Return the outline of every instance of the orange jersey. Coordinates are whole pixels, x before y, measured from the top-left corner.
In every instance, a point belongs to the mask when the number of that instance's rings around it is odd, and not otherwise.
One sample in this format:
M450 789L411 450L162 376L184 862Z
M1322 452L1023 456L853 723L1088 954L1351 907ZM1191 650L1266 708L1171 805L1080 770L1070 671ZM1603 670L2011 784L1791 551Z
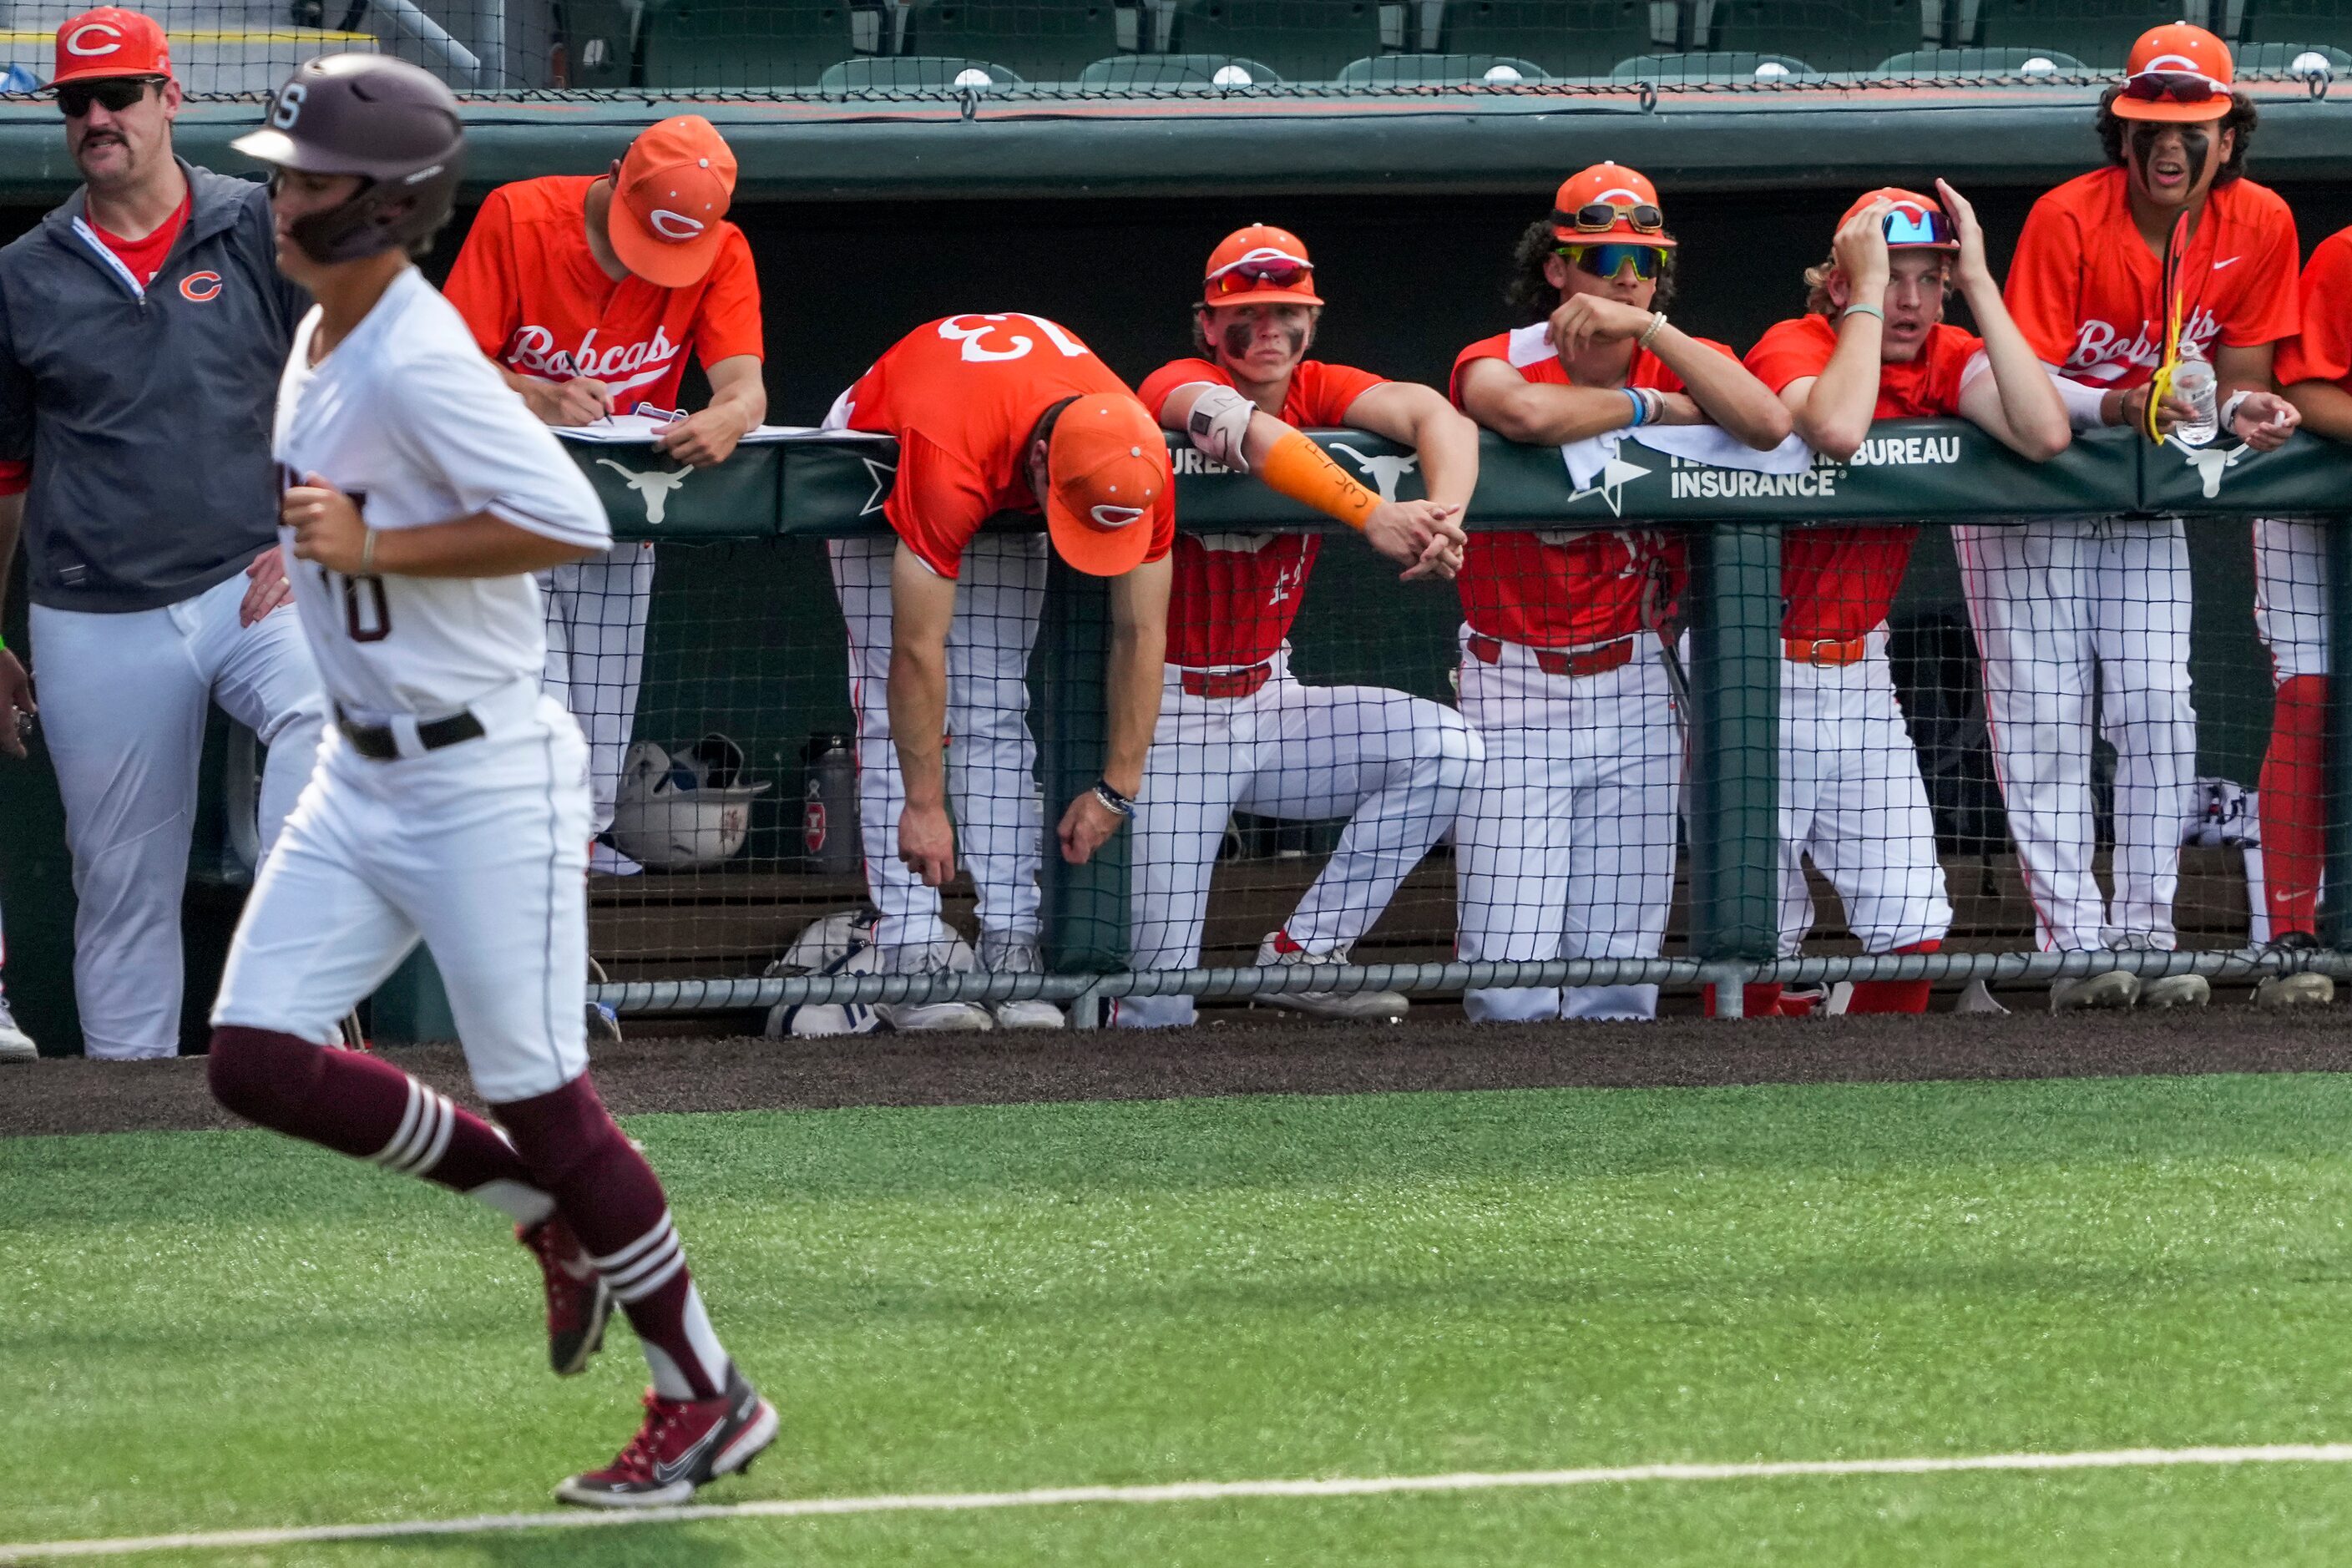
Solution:
M2008 276L2004 297L2009 310L2037 354L2074 379L2105 389L2128 389L2147 383L2161 361L2167 331L2162 257L2151 249L2132 221L2126 202L2127 174L2111 166L2070 181L2039 197L2025 222ZM2272 342L2296 332L2298 314L2294 281L2299 251L2294 220L2284 200L2263 185L2241 177L2211 191L2180 269L2182 339L2213 359L2216 345L2240 347Z
M734 224L722 222L723 240L710 271L696 285L666 290L632 275L614 282L597 263L585 237L583 214L590 176L548 176L499 186L488 195L443 289L485 353L516 374L557 383L585 375L607 383L615 411L630 412L641 402L675 408L689 345L702 366L740 355L765 356L760 293L748 242Z
M2280 343L2274 361L2274 378L2283 386L2301 381L2330 381L2352 391L2352 226L2321 240L2303 271L2299 289L2301 329L2299 335Z
M1590 528L1546 531L1473 531L1456 580L1468 625L1486 636L1543 649L1572 648L1616 640L1641 629L1642 591L1655 562L1664 563L1668 595L1679 595L1686 556L1681 534L1667 531ZM1549 341L1547 323L1538 322L1475 342L1456 356L1450 394L1459 407L1464 368L1475 359L1503 359L1531 383L1573 384ZM1686 390L1678 375L1654 354L1636 349L1626 384L1677 393ZM1735 360L1738 357L1727 345L1701 339L1703 345Z
M850 429L887 433L898 438L901 452L895 485L884 506L885 517L917 556L942 577L956 578L962 551L990 516L1003 510L1039 511L1026 477L1026 454L1036 423L1053 405L1076 395L1129 393L1127 385L1066 328L1028 313L966 313L926 323L896 343L848 390L837 406ZM1165 558L1175 536L1172 479L1153 507L1148 562Z
M1176 542L1166 661L1189 668L1224 668L1261 664L1278 652L1301 605L1305 583L1319 551L1320 536L1312 533L1181 534ZM1357 397L1385 382L1368 372L1309 360L1294 368L1279 416L1296 428L1341 427ZM1156 419L1169 396L1181 386L1203 382L1233 387L1231 375L1213 362L1189 357L1164 365L1143 382L1138 395Z
M1847 640L1865 635L1885 620L1898 589L1917 530L1909 524L1790 528L1782 539L1783 636L1790 638ZM1904 363L1881 363L1874 418L1950 416L1958 413L1961 384L1969 364L1983 352L1982 339L1956 327L1941 323L1932 329L1916 357ZM1748 369L1777 395L1797 380L1817 376L1826 368L1837 342L1837 329L1827 316L1810 314L1769 328L1746 358Z

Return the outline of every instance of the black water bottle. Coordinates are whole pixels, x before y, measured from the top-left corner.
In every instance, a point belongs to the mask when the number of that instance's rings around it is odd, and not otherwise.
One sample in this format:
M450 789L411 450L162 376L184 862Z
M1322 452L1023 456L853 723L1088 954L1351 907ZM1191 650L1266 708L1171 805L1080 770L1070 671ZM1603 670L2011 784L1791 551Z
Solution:
M811 735L803 752L805 774L803 838L806 864L812 870L826 874L852 874L859 868L862 860L855 761L849 740L837 732Z

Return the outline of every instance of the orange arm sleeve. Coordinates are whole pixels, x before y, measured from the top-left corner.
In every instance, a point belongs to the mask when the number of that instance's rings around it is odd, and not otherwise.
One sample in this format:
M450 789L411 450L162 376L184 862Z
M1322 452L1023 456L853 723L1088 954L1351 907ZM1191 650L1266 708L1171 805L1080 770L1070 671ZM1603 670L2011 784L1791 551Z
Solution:
M1379 497L1346 473L1337 462L1304 435L1293 429L1278 438L1257 466L1258 478L1276 491L1361 531L1372 510L1381 504Z

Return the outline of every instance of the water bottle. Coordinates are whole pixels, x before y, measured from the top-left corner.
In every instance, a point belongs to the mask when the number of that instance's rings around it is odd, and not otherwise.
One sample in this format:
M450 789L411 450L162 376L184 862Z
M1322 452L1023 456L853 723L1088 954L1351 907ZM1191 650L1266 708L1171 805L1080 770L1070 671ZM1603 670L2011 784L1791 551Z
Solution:
M803 752L805 777L803 840L808 868L821 873L846 875L858 871L862 862L855 762L848 738L836 733L811 735Z
M2218 435L2217 388L2214 368L2191 346L2183 344L2181 361L2174 367L2172 395L2190 407L2193 414L2171 430L2170 438L2190 447L2203 447L2212 442Z

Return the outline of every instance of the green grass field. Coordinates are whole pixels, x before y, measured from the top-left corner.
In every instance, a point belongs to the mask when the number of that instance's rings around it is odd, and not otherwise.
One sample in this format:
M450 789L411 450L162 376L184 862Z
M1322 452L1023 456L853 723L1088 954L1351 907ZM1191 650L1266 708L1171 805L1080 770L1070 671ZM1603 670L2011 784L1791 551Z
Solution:
M753 1476L707 1489L703 1501L1179 1481L2352 1440L2352 1077L2273 1078L1504 1093L642 1117L628 1123L663 1171L720 1332L783 1412L782 1436ZM0 1141L0 1443L16 1462L0 1506L0 1542L541 1510L560 1475L608 1457L632 1428L643 1367L624 1328L586 1377L559 1384L541 1371L534 1270L488 1213L436 1190L256 1132ZM2352 1466L1675 1482L1433 1496L1257 1500L686 1524L169 1554L172 1563L2340 1563L2352 1517Z

